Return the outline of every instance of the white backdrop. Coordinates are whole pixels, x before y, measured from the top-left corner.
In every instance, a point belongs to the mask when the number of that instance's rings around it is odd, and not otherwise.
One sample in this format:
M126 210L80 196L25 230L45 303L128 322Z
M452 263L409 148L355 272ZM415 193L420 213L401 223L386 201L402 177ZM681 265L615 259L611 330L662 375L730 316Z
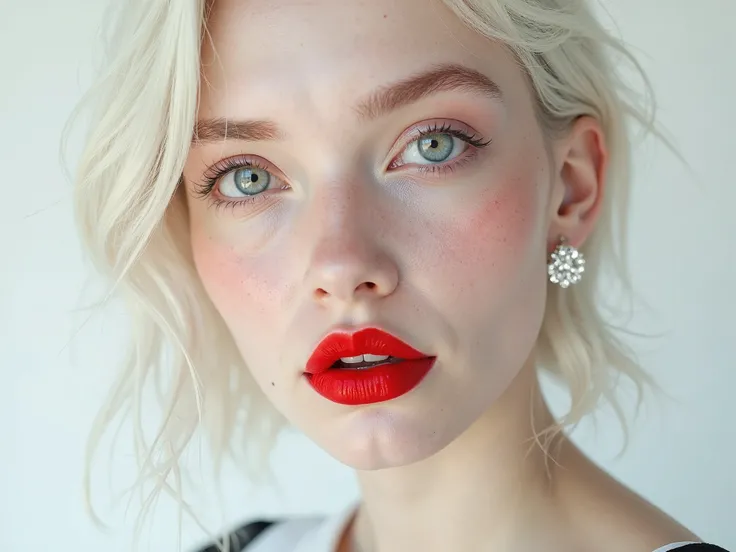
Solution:
M640 309L631 327L659 337L638 343L644 364L673 398L653 400L632 427L632 442L626 453L618 459L619 433L610 412L600 414L597 435L589 425L577 434L582 447L611 472L705 538L736 550L736 287L736 186L733 163L736 158L736 37L736 2L731 0L617 0L608 6L625 40L633 46L652 79L660 101L661 118L694 169L692 176L658 144L646 143L638 148L631 224L634 283L652 309ZM80 488L84 441L94 413L102 399L121 351L122 315L112 310L105 316L96 316L72 339L86 314L72 312L79 306L82 287L90 278L73 230L69 186L57 161L60 132L66 117L89 81L89 62L97 51L95 38L104 2L85 0L0 0L0 179L2 195L0 201L0 374L0 552L42 549L57 552L130 551L135 509L111 508L105 478L94 493L111 528L100 533L85 516ZM297 435L284 439L273 461L283 490L249 491L230 467L225 472L223 518L218 517L211 496L200 498L212 527L258 515L328 513L341 507L358 493L351 473ZM142 549L165 552L178 550L175 508L169 500L160 501L154 523L145 529ZM115 457L118 484L132 478L130 454L123 447ZM200 531L184 520L184 549L203 538ZM552 389L555 405L561 402Z

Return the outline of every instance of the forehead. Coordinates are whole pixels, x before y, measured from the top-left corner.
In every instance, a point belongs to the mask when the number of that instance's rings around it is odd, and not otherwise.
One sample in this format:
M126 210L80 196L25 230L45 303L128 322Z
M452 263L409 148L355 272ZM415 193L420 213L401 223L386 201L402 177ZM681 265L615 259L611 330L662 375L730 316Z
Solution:
M207 111L206 116L225 116L234 112L257 117L289 106L296 108L334 110L336 103L349 102L371 90L440 64L461 64L485 74L503 86L504 80L519 79L518 70L511 56L506 50L467 27L439 0L268 0L215 0L207 24L209 35L203 46L203 83L201 111Z

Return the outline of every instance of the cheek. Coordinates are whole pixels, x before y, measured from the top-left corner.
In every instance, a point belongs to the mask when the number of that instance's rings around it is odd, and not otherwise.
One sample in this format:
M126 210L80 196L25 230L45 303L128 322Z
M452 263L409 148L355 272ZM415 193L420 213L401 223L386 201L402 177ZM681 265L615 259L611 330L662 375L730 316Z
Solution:
M270 337L279 333L272 330L279 328L279 321L273 314L279 313L288 285L278 274L282 273L272 262L260 258L256 261L246 256L235 246L207 236L193 228L191 237L192 251L197 272L210 299L232 334L238 347L249 365L254 366L260 365L260 352L269 349L263 347Z
M519 255L534 236L537 210L537 199L532 186L512 178L502 189L489 191L477 198L477 204L467 215L462 223L454 227L449 233L457 247L455 251L457 256L470 266L480 268L494 268L494 272L504 273L519 262Z
M427 295L434 304L434 309L444 315L451 330L448 357L454 360L447 369L461 372L464 368L473 373L473 378L456 377L460 386L454 394L467 398L465 415L471 418L478 415L503 393L528 359L537 340L544 315L546 295L546 195L548 172L543 169L526 169L495 180L493 184L475 195L474 201L458 206L452 220L446 219L433 230L438 239L437 263L426 257L427 263L434 263L434 272L428 272L424 284L434 292Z
M539 183L544 180L544 174L511 176L476 195L473 201L456 209L451 220L444 220L435 227L434 238L441 252L435 271L442 287L451 291L446 296L451 298L451 304L477 305L491 303L503 302L510 294L530 285L540 267L540 255L544 256L545 236L544 202Z

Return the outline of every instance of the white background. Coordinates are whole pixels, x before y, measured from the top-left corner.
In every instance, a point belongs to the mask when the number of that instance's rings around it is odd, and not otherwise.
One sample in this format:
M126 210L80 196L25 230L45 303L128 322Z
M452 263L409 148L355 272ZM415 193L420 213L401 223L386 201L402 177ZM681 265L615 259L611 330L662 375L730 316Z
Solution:
M736 251L736 183L734 176L736 117L736 1L727 0L617 0L608 6L625 40L632 45L653 80L661 106L660 116L693 169L692 175L659 145L649 143L638 147L631 224L633 270L636 286L652 309L640 309L631 327L659 337L637 342L644 363L673 399L653 399L633 426L631 447L618 459L619 433L610 412L600 414L597 437L587 427L578 435L582 446L611 472L705 538L736 550ZM123 323L120 314L97 315L72 339L86 314L72 311L84 303L79 293L90 277L72 227L70 187L58 163L59 130L87 83L103 2L88 0L0 0L0 237L0 535L0 552L47 550L57 552L130 551L134 507L126 517L124 507L111 509L105 479L94 493L112 529L101 533L85 518L80 490L85 435L119 358ZM285 438L273 461L283 487L282 491L249 492L230 467L225 472L223 521L202 497L212 528L256 515L334 512L357 494L352 475L301 437ZM161 500L154 523L145 529L142 550L177 551L175 508L169 500ZM130 458L124 447L116 456L119 485L132 477ZM185 520L184 549L201 539L201 533Z

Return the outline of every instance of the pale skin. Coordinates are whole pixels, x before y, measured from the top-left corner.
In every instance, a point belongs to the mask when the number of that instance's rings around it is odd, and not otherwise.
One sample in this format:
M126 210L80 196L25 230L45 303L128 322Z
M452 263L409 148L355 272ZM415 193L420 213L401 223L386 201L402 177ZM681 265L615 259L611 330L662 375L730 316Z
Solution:
M363 500L337 552L556 551L649 552L667 543L698 538L606 475L563 438L551 462L533 442L532 413L537 430L553 421L539 393L531 357L545 309L547 257L561 235L579 247L594 228L605 187L606 143L598 121L581 116L563 137L546 138L536 118L531 87L509 53L466 27L441 3L416 0L389 2L218 0L209 19L210 40L203 49L203 77L198 120L227 119L270 123L241 127L241 135L193 144L184 172L194 261L205 289L227 325L258 384L282 413L297 427L337 459L357 470ZM357 327L376 324L439 360L420 386L396 400L364 406L340 406L318 395L303 379L304 363L319 340L334 327ZM401 102L374 101L383 90L440 68L446 85ZM417 131L439 133L452 152L440 163L417 154ZM233 173L246 162L256 163L260 184L270 178L267 189L252 197L233 186ZM204 177L226 158L232 160L209 194L201 194Z

